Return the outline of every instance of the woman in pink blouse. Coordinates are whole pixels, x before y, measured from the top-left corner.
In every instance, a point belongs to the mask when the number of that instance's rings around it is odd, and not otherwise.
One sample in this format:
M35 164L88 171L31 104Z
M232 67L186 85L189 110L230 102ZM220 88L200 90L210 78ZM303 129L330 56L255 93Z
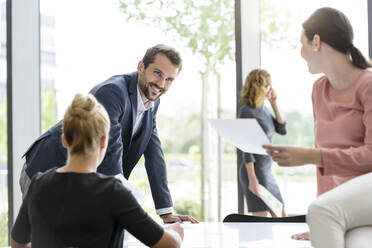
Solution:
M301 35L301 55L306 61L311 74L323 73L324 75L314 82L312 97L314 120L315 142L315 148L294 147L286 146L263 146L267 151L280 166L297 166L309 164L317 165L317 176L318 196L323 194L351 179L367 173L372 172L372 72L366 68L372 67L366 60L361 53L353 44L353 29L347 17L338 10L331 8L322 8L315 11L303 24L303 31ZM294 235L294 239L308 239L309 233ZM311 240L316 239L316 229L314 233L310 224ZM347 228L357 225L367 223L350 224ZM366 224L372 225L372 221ZM315 247L323 247L321 244Z

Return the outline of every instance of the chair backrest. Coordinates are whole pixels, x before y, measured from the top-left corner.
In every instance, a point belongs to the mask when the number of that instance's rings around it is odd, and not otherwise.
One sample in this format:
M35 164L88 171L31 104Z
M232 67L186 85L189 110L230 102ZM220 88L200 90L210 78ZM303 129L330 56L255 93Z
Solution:
M283 222L302 223L306 222L306 215L302 215L286 217L267 217L255 216L239 214L229 214L224 218L223 222Z

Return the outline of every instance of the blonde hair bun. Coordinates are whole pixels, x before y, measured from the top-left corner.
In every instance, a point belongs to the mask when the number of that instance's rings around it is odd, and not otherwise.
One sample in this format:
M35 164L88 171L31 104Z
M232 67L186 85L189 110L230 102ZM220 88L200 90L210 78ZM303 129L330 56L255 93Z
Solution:
M84 153L88 152L97 146L100 139L108 134L110 124L108 114L104 108L96 99L93 95L89 94L85 96L81 94L76 94L72 102L65 113L63 123L63 132L69 147L70 154L80 153Z
M95 98L91 97L93 95L89 95L86 97L80 94L76 94L74 98L69 109L68 110L70 115L79 118L87 119L92 113L97 104L97 102Z

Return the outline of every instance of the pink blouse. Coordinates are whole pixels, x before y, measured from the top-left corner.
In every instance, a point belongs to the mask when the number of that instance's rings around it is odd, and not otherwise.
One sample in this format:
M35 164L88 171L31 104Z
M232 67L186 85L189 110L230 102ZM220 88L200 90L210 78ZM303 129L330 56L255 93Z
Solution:
M317 177L318 195L322 194L347 181L355 177L372 171L372 72L366 69L353 84L347 88L342 90L338 90L333 88L325 76L318 79L313 86L312 99L313 105L315 140L315 146L321 149L322 154L323 168L317 168Z

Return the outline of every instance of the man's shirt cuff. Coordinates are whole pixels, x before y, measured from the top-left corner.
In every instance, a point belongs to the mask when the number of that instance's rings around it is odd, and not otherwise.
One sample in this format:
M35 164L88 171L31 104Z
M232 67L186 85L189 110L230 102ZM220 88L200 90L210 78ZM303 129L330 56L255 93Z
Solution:
M172 213L173 213L173 207L170 207L166 208L156 209L156 214L161 215Z

